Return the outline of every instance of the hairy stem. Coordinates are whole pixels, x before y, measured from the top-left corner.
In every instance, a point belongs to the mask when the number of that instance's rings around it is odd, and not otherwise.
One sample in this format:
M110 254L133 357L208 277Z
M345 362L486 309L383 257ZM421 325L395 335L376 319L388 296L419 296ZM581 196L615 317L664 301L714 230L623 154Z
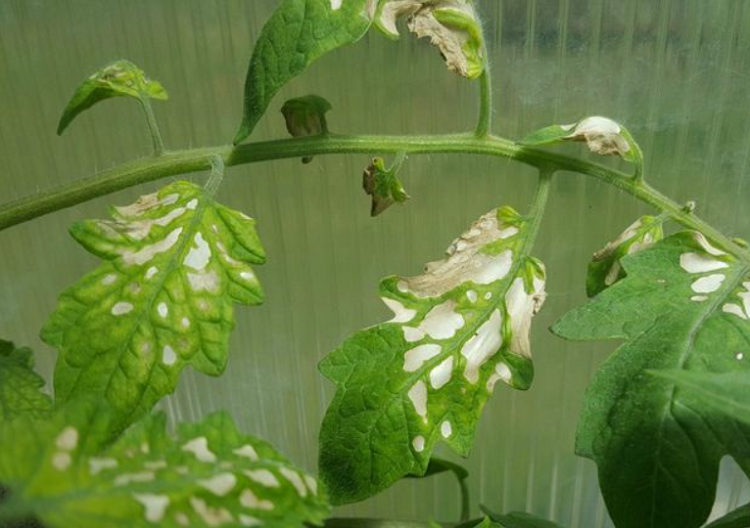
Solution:
M0 231L7 228L30 220L122 189L171 176L186 174L210 169L214 158L219 155L227 167L250 163L280 159L297 158L310 155L345 154L395 154L402 151L408 154L461 154L484 155L512 159L535 167L580 173L612 185L664 213L683 226L700 231L716 244L745 262L750 263L750 252L676 202L666 197L646 183L634 179L626 173L587 161L547 151L523 147L507 139L491 136L480 138L470 135L412 136L349 136L328 135L261 142L234 147L226 146L169 152L157 157L148 158L124 164L99 173L91 177L75 181L0 206Z
M155 156L160 156L164 151L164 145L158 125L150 101L147 97L141 97L139 100L144 111L151 137L152 138L153 150Z
M534 243L539 230L546 207L548 201L552 177L554 173L554 169L542 166L539 170L539 180L533 203L528 215L530 224L528 228L527 243L530 247ZM529 254L531 251L524 251L525 254Z
M475 134L479 138L486 138L491 131L493 106L492 103L492 97L491 74L489 68L489 64L485 64L484 70L479 78L480 86L480 108L479 119Z

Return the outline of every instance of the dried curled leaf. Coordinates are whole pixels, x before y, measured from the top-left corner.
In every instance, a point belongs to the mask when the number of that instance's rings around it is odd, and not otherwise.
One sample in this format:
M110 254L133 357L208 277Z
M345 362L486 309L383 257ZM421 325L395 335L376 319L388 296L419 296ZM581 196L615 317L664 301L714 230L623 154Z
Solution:
M406 475L425 475L434 448L441 440L465 457L469 452L481 411L499 380L517 389L529 388L533 375L529 339L530 322L545 300L545 274L543 265L529 254L528 221L508 206L484 215L450 246L445 259L428 264L424 273L411 279L395 276L382 280L380 290L383 301L395 314L392 320L356 333L321 362L320 371L337 385L337 392L325 416L320 435L320 469L335 504L358 501L378 493Z
M149 411L160 398L174 391L181 371L189 365L206 374L219 376L227 364L229 336L234 325L233 303L256 305L263 301L262 287L251 265L264 263L265 255L252 218L218 203L202 188L187 181L176 181L153 194L145 195L132 205L113 208L113 220L92 220L76 223L71 230L72 235L90 252L105 260L99 267L61 294L57 308L42 331L42 338L60 351L55 374L55 393L60 402L84 395L96 395L107 400L117 413L115 433L121 431L133 420Z
M307 96L291 99L285 102L281 110L285 120L287 130L292 137L299 137L314 136L324 134L328 132L326 117L326 113L332 109L331 105L325 98L312 94ZM302 159L303 163L309 163L314 158L311 156L307 156Z
M282 107L281 111L285 119L287 130L291 136L296 137L312 136L326 133L328 130L326 119L326 113L331 110L332 106L325 98L312 94L306 96L287 100Z
M104 67L93 74L78 87L65 109L59 123L57 132L59 136L75 118L79 114L103 100L115 97L124 96L139 99L151 98L165 101L168 97L167 93L159 82L147 78L144 72L129 60L119 60Z
M485 69L484 46L481 25L478 19L472 0L385 0L379 5L374 24L387 36L394 39L399 37L396 20L406 16L408 29L419 38L425 37L430 39L431 43L438 48L446 63L448 69L464 77L472 79L480 76Z
M627 255L646 249L663 238L663 223L666 217L657 217L645 215L631 225L613 241L608 243L604 248L594 254L588 268L586 287L588 296L593 297L623 278L625 274L621 264L621 259Z
M51 420L18 420L0 429L0 482L9 489L12 508L35 515L50 528L144 528L227 527L302 528L306 523L320 524L330 512L325 491L314 478L294 467L266 442L239 432L226 413L213 414L196 424L180 424L175 435L167 434L164 414L151 416L127 431L114 443L103 450L96 446L101 430L91 425L106 415L107 411L85 402L63 407ZM33 441L17 442L17 438L33 438Z
M591 152L602 155L617 155L630 162L640 166L642 162L642 152L632 136L624 126L608 118L599 116L592 116L575 123L567 125L554 125L535 131L519 142L523 145L536 146L554 144L569 141L578 141L585 142Z
M372 197L371 210L371 216L376 216L380 214L388 208L394 203L404 203L410 198L397 176L397 170L385 168L383 159L378 157L373 159L371 164L363 171L363 188L367 194Z

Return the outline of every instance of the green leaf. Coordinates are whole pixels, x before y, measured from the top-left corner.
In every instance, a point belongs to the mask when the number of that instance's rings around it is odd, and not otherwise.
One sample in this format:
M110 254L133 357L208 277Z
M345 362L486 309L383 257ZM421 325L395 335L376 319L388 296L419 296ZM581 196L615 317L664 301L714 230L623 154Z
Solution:
M143 100L149 98L165 101L168 97L167 93L159 82L147 78L144 72L129 60L119 60L104 67L93 74L78 87L65 109L59 123L57 132L60 136L71 122L81 113L99 102L110 98L124 96Z
M250 135L278 91L289 81L300 74L315 61L327 53L347 44L356 42L368 31L374 15L377 0L284 0L262 29L251 58L245 84L243 120L233 142L238 144Z
M585 141L590 151L602 155L617 155L629 162L641 166L643 161L642 151L626 128L618 123L606 117L593 116L569 125L553 125L536 131L525 137L519 144L527 146L538 146L554 144L570 141Z
M539 517L523 512L513 512L503 515L495 513L482 504L481 509L495 525L504 528L564 528L563 526Z
M745 504L706 526L706 528L750 528L750 504Z
M111 210L113 221L93 220L76 223L71 230L73 237L92 253L105 259L100 266L62 294L56 310L42 331L42 339L60 350L55 375L55 395L61 403L81 395L94 395L106 399L117 412L114 434L151 409L160 398L174 391L180 371L187 365L211 376L220 375L226 367L229 335L234 325L233 302L252 305L262 303L263 293L250 264L264 263L264 252L255 229L255 220L217 203L200 187L186 181L177 181L153 194L144 196L132 205Z
M30 348L18 348L13 343L0 339L0 423L9 421L19 416L27 415L36 417L45 415L51 411L52 405L51 397L41 391L46 382L33 370L34 365L33 354Z
M425 478L447 472L452 472L459 481L468 478L469 472L462 466L453 462L433 456L430 460L427 469L423 475L409 475L405 478Z
M704 405L718 413L725 413L730 417L745 424L750 426L750 375L741 371L733 371L721 373L699 372L676 370L650 371L654 375L660 377L672 383L681 389L692 393ZM745 352L738 352L736 357L740 361L744 359Z
M418 38L429 38L431 43L439 49L448 69L464 77L471 79L479 77L485 70L484 43L481 25L472 0L443 0L439 2L432 0L383 0L379 5L375 21L375 26L389 38L396 39L400 36L396 24L398 18L407 17L407 28Z
M319 524L328 516L329 509L325 492L314 478L295 468L266 442L238 432L230 417L223 413L214 414L197 424L181 424L174 438L166 432L164 414L151 416L127 431L118 441L103 451L92 455L90 422L93 416L101 416L101 412L90 405L74 405L66 408L51 420L18 420L0 430L0 481L10 486L9 508L37 516L47 526L54 528L148 528L155 526L167 528L236 526L301 527L307 522ZM29 439L18 443L17 438Z
M397 161L391 169L386 169L383 158L375 157L367 168L363 171L363 188L367 194L372 197L371 206L371 216L377 216L383 212L393 204L398 203L403 204L410 198L397 176L401 163Z
M647 250L626 257L622 261L627 277L602 293L582 307L571 311L552 330L566 339L625 339L625 343L601 366L588 390L577 436L577 453L597 462L601 487L609 512L618 528L696 528L708 518L713 503L720 460L726 454L739 458L750 456L750 428L706 404L702 398L675 385L671 380L650 375L648 370L674 370L693 373L738 373L750 379L750 276L750 267L710 244L702 234L686 231L667 238Z
M622 279L625 275L621 265L621 259L627 255L644 250L663 238L663 232L662 225L665 220L662 216L657 217L645 215L631 225L613 241L609 243L601 250L595 253L589 265L586 286L588 296L593 297L616 282Z
M322 478L329 486L334 504L359 501L382 491L406 475L424 475L437 441L444 441L461 455L468 455L482 408L500 379L514 388L528 389L533 375L528 336L532 316L540 309L544 299L545 272L542 263L527 255L531 244L529 222L508 206L483 215L466 233L452 244L444 260L428 264L424 274L411 278L391 277L382 280L379 294L396 316L390 321L356 333L321 362L320 371L337 385L337 392L325 416L320 436L320 465Z

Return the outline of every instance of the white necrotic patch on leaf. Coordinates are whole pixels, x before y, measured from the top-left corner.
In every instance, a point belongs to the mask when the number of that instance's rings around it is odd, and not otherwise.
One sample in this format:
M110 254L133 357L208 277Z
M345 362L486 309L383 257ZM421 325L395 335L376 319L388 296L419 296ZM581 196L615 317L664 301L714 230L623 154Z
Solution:
M419 38L429 38L431 43L438 48L449 70L468 78L477 78L484 70L484 53L481 27L472 0L382 0L375 21L377 27L390 38L398 38L397 20L406 16L408 29Z
M0 453L0 478L16 493L21 505L46 525L62 528L99 528L106 514L106 526L112 528L174 528L191 526L232 527L254 520L251 525L295 528L320 523L330 514L325 492L319 491L316 479L295 468L267 443L239 432L226 414L215 414L196 424L181 424L175 437L167 433L163 414L152 417L130 429L112 445L103 450L81 442L90 442L98 431L91 425L108 412L91 405L68 405L52 419L18 422L0 432L3 449ZM24 443L8 441L21 432L34 435L35 441ZM250 445L257 456L253 459L235 453ZM20 462L34 470L20 475L15 471ZM196 451L214 453L212 457L196 456ZM187 449L183 446L199 444L200 449ZM63 468L59 468L62 457L66 461Z
M142 100L152 99L163 100L168 98L167 93L159 82L149 79L141 69L131 62L124 60L118 60L104 67L90 76L78 87L68 103L60 120L57 132L59 136L79 114L101 101L114 97L130 97Z
M592 297L614 284L625 276L621 261L624 257L647 249L663 238L663 227L664 217L656 217L645 215L637 220L626 229L614 240L606 244L604 248L594 253L588 268L586 287L588 296Z
M524 145L534 146L554 144L569 141L576 141L585 142L591 152L601 155L617 155L628 161L637 165L642 165L642 152L630 133L625 127L613 120L602 116L591 116L575 123L564 125L554 125L543 128L532 133L525 137L520 143Z
M628 142L622 135L622 127L616 122L608 118L599 116L593 116L571 125L566 125L561 127L571 132L564 139L579 141L585 141L589 149L593 152L602 155L618 155L625 158L631 147Z
M264 295L250 265L264 262L264 254L252 219L213 201L202 188L188 182L178 181L155 193L144 196L131 205L112 208L112 220L79 221L70 232L86 249L106 260L99 267L61 295L57 309L43 330L43 339L60 350L55 382L56 393L61 402L81 394L105 397L122 415L121 423L112 425L120 429L147 411L163 396L173 391L181 370L188 364L209 375L217 375L223 371L227 358L228 337L233 325L233 303L260 304Z
M528 388L533 374L528 337L531 321L544 301L545 272L542 264L527 254L526 221L511 208L505 207L482 216L465 233L451 244L443 260L429 263L422 274L414 277L390 277L381 282L381 298L395 314L391 321L355 334L321 363L321 371L339 386L337 394L327 413L321 432L321 469L337 503L360 500L387 486L402 475L424 473L436 441L445 441L462 455L468 452L481 410L499 379L516 388Z

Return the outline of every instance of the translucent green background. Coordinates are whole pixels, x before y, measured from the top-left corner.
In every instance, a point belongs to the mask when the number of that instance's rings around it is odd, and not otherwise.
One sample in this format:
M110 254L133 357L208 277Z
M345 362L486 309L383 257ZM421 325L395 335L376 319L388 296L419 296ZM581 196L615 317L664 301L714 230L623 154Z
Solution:
M318 424L333 390L316 372L316 362L356 329L382 321L387 312L376 296L378 278L392 273L415 274L476 217L501 203L525 209L534 187L531 170L503 160L454 156L415 156L406 163L402 178L413 199L373 221L359 183L366 156L319 157L307 167L294 160L231 168L219 198L257 218L270 260L259 272L269 296L263 308L238 308L228 371L220 380L186 373L178 391L164 406L174 419L194 419L214 409L229 408L244 429L272 441L300 465L315 469ZM678 200L697 200L699 213L730 233L747 236L750 156L750 3L744 0L481 0L496 88L496 132L515 138L546 124L571 122L585 115L602 114L626 123L646 153L647 179ZM79 118L62 139L54 135L58 116L77 82L103 64L119 57L134 60L169 89L172 100L155 106L168 147L179 148L227 143L238 126L244 73L254 39L277 2L269 0L0 0L0 193L3 202L147 154L150 145L138 107L129 100L110 101ZM568 344L551 336L545 328L569 308L581 302L588 256L646 210L621 192L580 176L562 173L554 183L552 199L536 252L547 264L549 298L532 334L538 377L529 393L499 389L486 409L474 452L468 462L474 498L498 510L525 509L577 528L611 526L598 493L594 464L572 455L575 424L586 384L613 344ZM409 37L395 43L373 33L356 46L328 56L282 91L252 140L286 135L278 109L285 98L315 92L331 100L330 128L341 133L415 133L463 131L474 125L478 87L445 71L436 50ZM39 342L37 331L54 306L56 294L97 263L68 237L66 229L75 219L104 216L108 203L123 204L158 185L153 184L79 206L0 233L0 336L36 347L40 370L50 378L55 352ZM457 488L448 476L405 482L365 504L340 510L342 514L452 520L458 511ZM723 469L716 512L720 513L750 496L750 488L731 463Z

